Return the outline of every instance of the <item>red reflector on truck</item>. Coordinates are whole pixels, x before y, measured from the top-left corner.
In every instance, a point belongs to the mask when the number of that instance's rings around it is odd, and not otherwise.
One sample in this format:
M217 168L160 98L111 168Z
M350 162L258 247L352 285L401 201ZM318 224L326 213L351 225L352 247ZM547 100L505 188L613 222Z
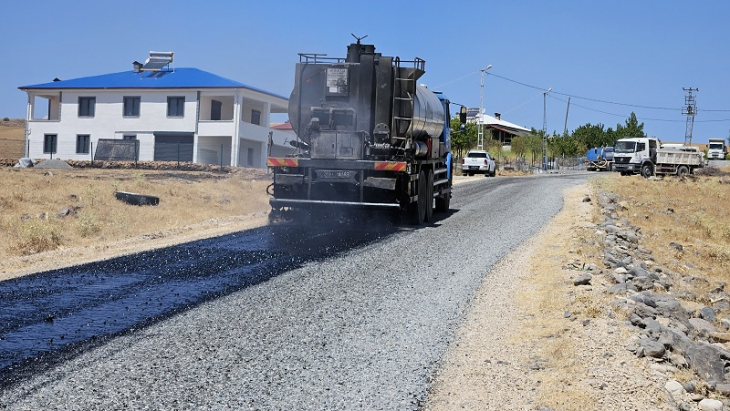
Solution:
M267 166L272 167L286 166L291 167L298 167L298 159L288 158L268 158L267 161Z
M407 163L405 162L375 162L374 169L380 171L397 171L395 172L405 171Z

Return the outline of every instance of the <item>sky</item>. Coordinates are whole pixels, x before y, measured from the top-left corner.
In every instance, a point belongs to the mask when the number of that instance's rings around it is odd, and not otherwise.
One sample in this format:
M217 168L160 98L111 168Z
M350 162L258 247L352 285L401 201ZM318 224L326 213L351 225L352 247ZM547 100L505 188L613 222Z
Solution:
M150 51L174 51L173 67L194 67L287 97L294 84L294 67L301 53L322 53L332 57L344 57L354 35L365 38L362 43L374 44L377 52L407 60L419 57L426 61L426 74L418 81L446 95L453 103L480 108L481 97L486 114L502 113L502 119L527 128L542 129L545 121L548 133L570 131L589 123L615 128L635 112L646 134L668 142L684 142L687 125L683 110L687 88L695 89L697 107L692 140L696 144L730 136L730 1L626 0L594 1L590 0L458 1L419 0L319 1L285 0L257 1L232 0L135 2L112 0L68 0L63 2L39 0L5 0L2 7L4 18L0 30L3 59L0 65L0 117L25 118L27 95L17 87L49 82L57 77L64 80L131 70L133 60L144 62Z

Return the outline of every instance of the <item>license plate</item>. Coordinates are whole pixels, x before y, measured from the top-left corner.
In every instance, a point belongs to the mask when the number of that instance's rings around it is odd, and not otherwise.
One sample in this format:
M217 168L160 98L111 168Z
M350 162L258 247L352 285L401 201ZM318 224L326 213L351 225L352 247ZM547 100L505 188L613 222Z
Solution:
M469 169L472 170L477 170L480 168L477 166L470 166Z
M326 179L349 179L353 177L355 172L348 170L317 170L317 174L319 178Z

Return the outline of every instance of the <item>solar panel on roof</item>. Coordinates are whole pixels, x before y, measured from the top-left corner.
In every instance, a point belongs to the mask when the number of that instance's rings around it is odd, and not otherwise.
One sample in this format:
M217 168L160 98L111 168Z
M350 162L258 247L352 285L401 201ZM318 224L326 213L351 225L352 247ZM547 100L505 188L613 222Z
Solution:
M143 71L159 71L173 61L173 52L160 52L150 51L150 56L145 62L141 69Z

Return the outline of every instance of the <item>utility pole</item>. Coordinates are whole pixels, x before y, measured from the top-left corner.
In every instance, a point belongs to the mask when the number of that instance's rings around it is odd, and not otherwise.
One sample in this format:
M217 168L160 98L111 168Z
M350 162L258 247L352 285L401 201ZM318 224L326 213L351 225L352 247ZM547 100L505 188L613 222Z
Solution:
M484 76L487 70L488 70L493 66L489 64L486 68L481 70L481 78L480 99L479 122L478 134L477 149L482 150L484 146L484 133L483 129L484 123Z
M568 118L570 103L570 97L568 97L565 120L564 131L563 136L566 137L567 137L567 126Z
M553 90L550 87L547 91L543 92L544 107L543 108L543 136L542 159L542 167L543 171L547 171L547 139L546 128L547 130L546 123L546 95Z
M683 115L687 115L685 138L684 144L688 146L691 145L694 121L695 116L697 111L695 95L694 97L693 92L697 92L700 90L697 88L682 88L686 92L685 99L685 104L683 108Z

